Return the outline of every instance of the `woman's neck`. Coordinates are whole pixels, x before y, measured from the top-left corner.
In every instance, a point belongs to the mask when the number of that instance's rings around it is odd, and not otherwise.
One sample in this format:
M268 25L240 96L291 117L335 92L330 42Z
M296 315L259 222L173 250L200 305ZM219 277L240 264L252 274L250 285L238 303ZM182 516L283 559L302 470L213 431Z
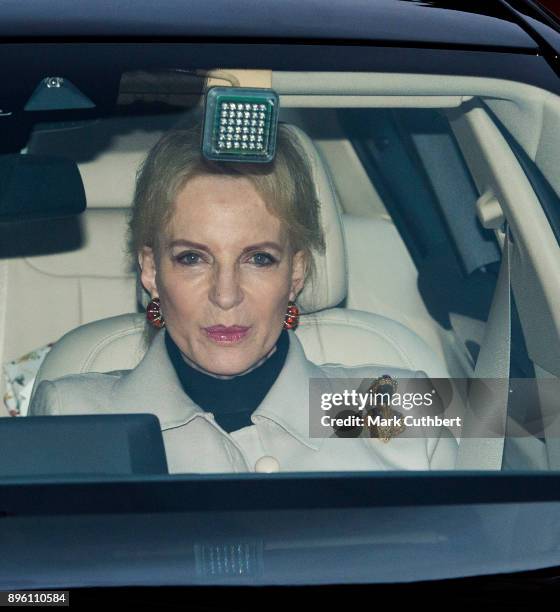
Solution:
M202 368L197 364L184 355L181 350L181 355L186 364L193 368L202 373L213 377L219 379L225 380L234 378L248 373L255 369L264 363L269 357L273 355L276 350L276 345L274 345L267 355L254 364L249 368L243 371L233 375L224 375L216 374Z

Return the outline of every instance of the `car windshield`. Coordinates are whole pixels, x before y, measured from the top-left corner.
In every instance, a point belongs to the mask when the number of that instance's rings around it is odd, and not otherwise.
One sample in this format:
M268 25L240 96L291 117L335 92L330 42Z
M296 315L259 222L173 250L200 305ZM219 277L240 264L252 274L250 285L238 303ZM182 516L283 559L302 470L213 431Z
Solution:
M560 180L558 176L560 97L542 84L517 81L508 74L472 75L442 71L378 70L356 54L329 68L274 59L271 47L252 70L245 59L215 45L205 57L205 45L126 46L122 61L111 64L117 45L30 45L29 57L45 56L38 64L19 57L21 83L2 99L3 140L0 161L0 406L1 482L120 482L197 487L209 510L218 512L211 486L265 479L271 498L347 476L347 506L360 478L397 476L429 485L437 479L447 488L432 491L454 504L455 482L481 472L495 478L479 491L497 491L501 480L527 472L555 472L560 469L558 397L560 390ZM216 559L230 554L200 543L196 565L209 575ZM264 508L249 486L238 502ZM261 554L248 543L243 550L248 568ZM4 51L16 58L19 45L8 45ZM398 494L387 479L387 499ZM134 493L125 502L134 508Z
M3 195L15 221L3 223L2 257L7 277L3 393L5 417L155 413L163 432L170 472L479 469L554 469L557 343L551 305L556 289L547 266L558 246L544 207L557 207L557 194L546 176L555 143L541 144L538 167L509 130L527 121L519 109L513 123L513 101L495 99L495 89L557 112L550 95L494 81L474 86L467 80L430 79L430 96L407 93L428 79L393 77L403 94L388 96L375 74L309 73L306 79L290 71L186 70L179 66L171 70L122 72L114 101L99 117L93 101L73 81L54 75L39 81L26 104L26 123L17 134L25 145L5 155L5 173L12 178ZM216 446L225 435L237 456L224 462L208 449L185 450L192 442L187 432L202 417ZM259 150L271 145L276 138L275 160L258 160ZM84 190L86 211L72 215L78 208ZM214 147L218 155L209 160L205 147ZM521 215L507 220L508 206ZM174 388L157 387L161 376ZM36 210L23 208L32 199Z

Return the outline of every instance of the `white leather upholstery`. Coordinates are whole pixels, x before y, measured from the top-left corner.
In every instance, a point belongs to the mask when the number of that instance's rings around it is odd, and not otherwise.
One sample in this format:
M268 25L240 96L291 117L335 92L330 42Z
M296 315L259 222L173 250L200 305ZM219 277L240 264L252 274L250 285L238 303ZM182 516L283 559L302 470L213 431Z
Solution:
M136 310L135 276L125 253L126 209L92 209L77 218L53 220L22 224L21 228L8 225L0 226L0 254L23 254L5 259L7 270L7 324L5 333L4 360L9 361L59 338L69 330L86 323L107 317ZM34 252L42 254L29 255Z
M429 313L418 290L418 271L394 223L388 218L367 218L344 214L342 218L347 249L348 291L345 303L346 308L374 313L396 320L417 333L435 351L443 357L442 338L437 325Z
M364 312L341 309L330 309L319 313L302 316L296 332L304 347L307 358L316 363L336 363L352 366L376 364L423 371L433 378L448 377L447 370L427 344L413 332L399 323L385 317ZM138 364L146 349L144 338L144 317L141 313L114 317L84 325L66 334L51 350L38 374L34 389L43 380L51 380L70 374L132 369Z
M442 361L426 343L414 332L400 323L384 316L356 310L336 308L301 317L301 321L296 332L302 343L308 358L317 363L338 363L350 366L370 364L393 366L413 370L421 370L436 378L450 376Z
M52 380L68 374L93 372L105 372L120 369L133 369L142 357L146 349L143 335L145 318L142 314L136 313L112 317L80 326L64 335L52 348L41 368L35 382L35 389L41 380Z

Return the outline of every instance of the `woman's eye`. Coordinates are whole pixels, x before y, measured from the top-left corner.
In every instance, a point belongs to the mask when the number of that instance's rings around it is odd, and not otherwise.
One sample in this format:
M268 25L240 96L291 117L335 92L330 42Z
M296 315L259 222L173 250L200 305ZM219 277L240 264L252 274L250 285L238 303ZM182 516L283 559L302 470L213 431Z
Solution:
M194 252L188 252L182 254L177 257L177 259L181 264L186 265L195 265L201 261L200 255Z
M251 258L252 262L261 267L267 266L272 264L276 262L276 259L271 255L267 253L263 252L261 253L255 253Z

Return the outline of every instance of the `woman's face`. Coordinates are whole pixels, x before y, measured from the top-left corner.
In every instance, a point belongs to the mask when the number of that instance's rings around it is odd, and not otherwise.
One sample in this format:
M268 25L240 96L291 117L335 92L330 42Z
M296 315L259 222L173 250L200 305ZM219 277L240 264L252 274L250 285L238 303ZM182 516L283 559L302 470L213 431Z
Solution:
M287 232L280 220L268 211L263 200L250 181L243 177L205 175L192 178L178 194L169 227L161 237L157 254L146 246L140 255L141 281L153 298L159 297L167 329L185 357L200 368L215 375L228 376L243 373L256 365L270 354L281 331L288 301L294 300L303 285L305 266L303 252L292 253Z

